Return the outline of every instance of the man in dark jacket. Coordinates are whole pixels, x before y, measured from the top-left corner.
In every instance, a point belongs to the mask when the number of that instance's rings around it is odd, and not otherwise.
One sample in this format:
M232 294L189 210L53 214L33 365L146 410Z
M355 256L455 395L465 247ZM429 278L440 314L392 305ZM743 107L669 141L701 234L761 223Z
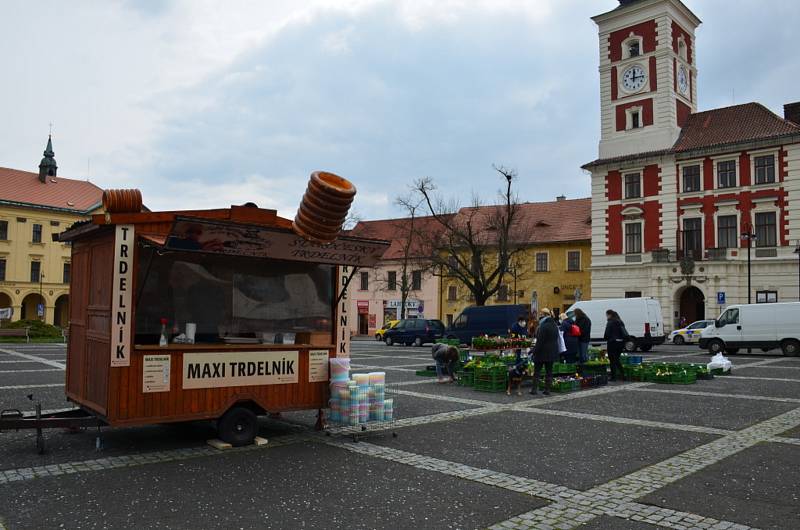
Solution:
M559 343L558 339L559 333L558 325L552 317L550 310L546 308L541 311L543 317L540 322L537 330L536 341L533 351L534 363L534 385L530 393L534 395L537 394L537 388L542 367L543 365L545 369L545 385L544 394L549 395L552 384L553 372L553 363L559 359Z
M604 335L604 338L607 342L608 355L610 362L611 375L610 380L615 381L618 373L620 380L624 381L623 368L621 362L621 355L624 349L624 343L628 336L627 331L618 313L612 310L606 311L607 319L607 323Z

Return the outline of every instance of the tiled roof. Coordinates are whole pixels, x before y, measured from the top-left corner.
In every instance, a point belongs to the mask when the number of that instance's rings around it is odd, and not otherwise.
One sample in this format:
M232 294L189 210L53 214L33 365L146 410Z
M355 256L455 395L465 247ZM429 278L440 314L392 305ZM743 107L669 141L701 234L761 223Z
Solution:
M46 183L40 182L37 173L0 167L0 202L4 201L48 208L56 208L62 210L71 210L77 213L85 213L100 205L102 200L102 189L87 181L77 180L58 177L49 177Z
M511 241L518 245L527 245L589 240L591 239L591 198L586 198L529 203L520 203L515 226L512 230ZM485 206L478 208L462 208L458 213L455 221L464 223L472 216L473 223L482 221L487 224L493 212L503 206ZM487 242L492 239L491 230L485 232Z
M778 116L759 103L747 103L739 105L700 112L690 115L688 120L673 148L673 152L682 152L696 149L713 147L772 138L795 134L800 134L800 127Z
M681 153L701 149L724 148L725 146L776 139L800 134L800 126L781 118L759 103L748 103L695 113L690 115L675 144L669 149L627 155L597 160L582 166L586 169L597 165L622 162L652 156Z
M384 240L392 242L381 259L401 259L405 253L405 246L411 233L411 218L400 218L398 219L391 219L367 221L361 221L351 230L346 233L350 236ZM413 232L419 232L423 234L431 234L442 229L440 224L435 218L428 216L414 218ZM424 257L431 253L424 248L429 241L430 237L411 237L410 257Z

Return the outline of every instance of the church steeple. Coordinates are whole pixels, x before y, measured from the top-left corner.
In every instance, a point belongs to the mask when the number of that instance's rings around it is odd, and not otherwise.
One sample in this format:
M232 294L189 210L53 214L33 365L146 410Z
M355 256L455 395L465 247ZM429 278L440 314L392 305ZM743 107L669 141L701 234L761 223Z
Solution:
M57 164L53 154L55 154L53 150L51 135L49 135L46 148L43 153L44 157L41 161L39 167L39 181L46 184L48 177L54 178L57 174Z

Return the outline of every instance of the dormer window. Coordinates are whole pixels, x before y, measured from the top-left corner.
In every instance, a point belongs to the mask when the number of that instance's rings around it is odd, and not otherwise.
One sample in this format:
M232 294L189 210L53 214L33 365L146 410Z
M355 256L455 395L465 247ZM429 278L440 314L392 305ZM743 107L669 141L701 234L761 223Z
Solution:
M631 33L628 39L623 42L622 46L623 48L622 52L623 59L627 59L631 58L638 57L643 54L642 45L642 38Z

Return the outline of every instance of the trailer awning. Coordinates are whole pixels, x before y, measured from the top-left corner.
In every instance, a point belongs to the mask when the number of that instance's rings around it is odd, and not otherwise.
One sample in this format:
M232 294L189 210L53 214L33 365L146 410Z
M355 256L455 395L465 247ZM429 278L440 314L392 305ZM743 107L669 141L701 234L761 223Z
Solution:
M163 243L153 238L145 237L150 241L168 250L198 252L325 264L359 266L374 266L391 244L387 241L342 236L329 244L320 244L309 241L287 229L267 227L256 225L215 221L189 217L177 217L168 236Z

